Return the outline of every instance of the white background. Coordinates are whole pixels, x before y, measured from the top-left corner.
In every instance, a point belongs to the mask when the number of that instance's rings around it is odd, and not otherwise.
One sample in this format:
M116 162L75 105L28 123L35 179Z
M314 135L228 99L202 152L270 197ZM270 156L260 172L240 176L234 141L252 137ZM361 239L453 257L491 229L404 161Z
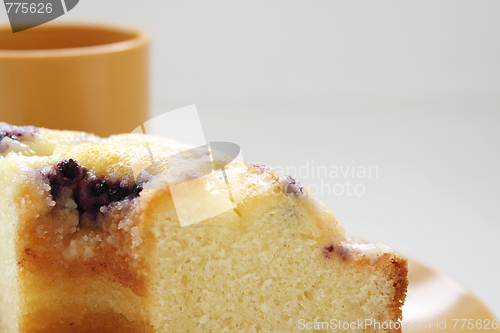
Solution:
M344 185L344 194L318 193L320 197L344 225L349 234L368 240L383 242L403 253L451 275L467 286L500 317L500 242L500 156L500 2L496 1L264 1L224 1L82 0L73 10L58 20L127 23L145 28L152 35L152 110L155 115L193 103L197 105L208 141L229 141L239 144L246 160L280 167L291 166L302 171L301 183L316 185L323 183L339 192ZM378 174L371 177L312 177L313 166L377 168ZM347 195L347 181L364 189L364 195ZM5 10L0 7L0 22L7 22Z

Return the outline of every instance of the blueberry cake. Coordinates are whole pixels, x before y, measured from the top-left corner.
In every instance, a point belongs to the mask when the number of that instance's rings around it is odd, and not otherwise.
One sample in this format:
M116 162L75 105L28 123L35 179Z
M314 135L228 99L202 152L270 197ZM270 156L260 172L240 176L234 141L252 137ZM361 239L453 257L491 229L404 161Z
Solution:
M1 241L0 246L0 332L101 332L291 332L304 330L327 331L355 331L351 323L363 324L366 332L400 332L401 309L407 289L407 261L382 244L366 244L348 237L331 212L295 180L268 167L248 164L216 152L209 159L204 152L177 155L192 148L169 139L138 134L125 134L102 138L87 133L2 124L0 128L0 180L2 184L0 216ZM207 218L204 214L223 202L217 197L230 197L231 208ZM206 162L226 164L224 176L206 172ZM180 217L190 213L193 222L183 224ZM175 192L173 187L189 183L194 185ZM182 208L179 202L190 202L194 208ZM197 195L203 189L207 195Z

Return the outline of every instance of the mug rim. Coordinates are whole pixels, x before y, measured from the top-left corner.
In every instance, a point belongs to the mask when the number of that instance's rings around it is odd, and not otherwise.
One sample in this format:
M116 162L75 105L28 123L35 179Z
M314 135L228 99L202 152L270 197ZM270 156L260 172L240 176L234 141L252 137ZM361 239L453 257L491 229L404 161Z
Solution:
M104 54L118 52L137 48L148 44L150 40L149 35L143 30L139 28L131 26L119 24L84 22L73 22L51 23L50 22L34 28L35 29L43 30L46 29L62 29L66 28L96 29L107 31L129 33L133 35L131 38L121 41L109 43L86 46L71 47L63 48L42 49L12 50L0 49L0 58L40 58L63 57ZM8 24L0 23L0 31L11 30L11 28Z

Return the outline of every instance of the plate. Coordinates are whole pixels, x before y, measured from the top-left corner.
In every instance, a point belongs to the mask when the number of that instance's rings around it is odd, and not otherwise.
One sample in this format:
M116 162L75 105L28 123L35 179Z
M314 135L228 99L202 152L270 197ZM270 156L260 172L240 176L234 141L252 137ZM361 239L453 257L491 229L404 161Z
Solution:
M466 288L454 279L415 260L409 259L409 269L408 276L409 284L407 298L403 310L402 328L404 333L413 332L441 333L450 332L480 332L487 333L500 332L500 322L486 306Z

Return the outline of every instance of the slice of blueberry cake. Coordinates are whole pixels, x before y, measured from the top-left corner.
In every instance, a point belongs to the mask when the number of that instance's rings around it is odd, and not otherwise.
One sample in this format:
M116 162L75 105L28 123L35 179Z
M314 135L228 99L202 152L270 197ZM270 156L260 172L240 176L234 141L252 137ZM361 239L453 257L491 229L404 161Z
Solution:
M361 325L366 332L400 332L401 309L407 289L407 262L389 248L380 244L365 244L349 238L332 213L298 182L267 167L247 164L219 153L205 151L182 153L192 148L169 139L137 134L126 134L102 138L87 133L12 126L2 123L0 127L0 228L1 232L0 253L0 332L290 332L306 330L325 331L354 331ZM224 173L207 172L207 165L225 164Z

